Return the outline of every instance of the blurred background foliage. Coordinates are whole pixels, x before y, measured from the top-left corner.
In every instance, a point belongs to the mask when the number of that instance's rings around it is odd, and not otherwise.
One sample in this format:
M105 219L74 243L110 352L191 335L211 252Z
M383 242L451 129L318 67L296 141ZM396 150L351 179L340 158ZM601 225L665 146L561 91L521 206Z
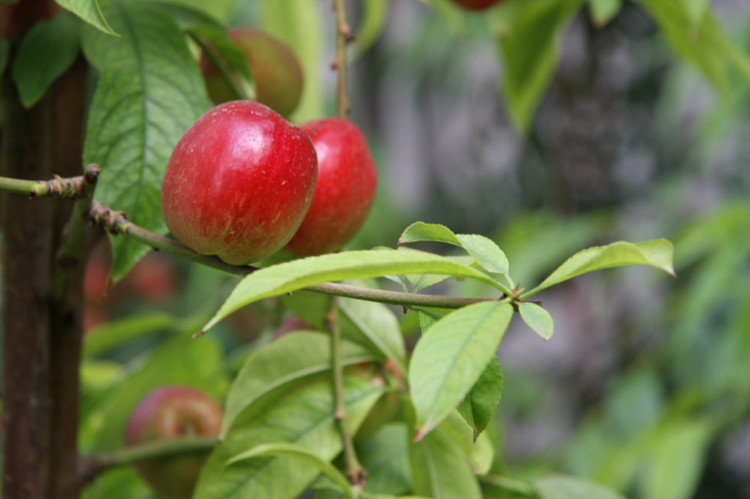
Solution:
M532 57L514 62L522 67L549 64L550 81L531 120L524 121L508 99L509 67L496 36L505 28L493 15L463 15L444 1L371 1L349 2L353 28L361 30L351 67L352 119L365 130L382 175L376 208L352 247L394 246L401 230L415 219L448 225L453 231L491 235L508 255L515 280L528 288L579 248L621 239L634 241L665 236L675 243L676 280L638 269L603 272L582 277L540 296L556 323L556 335L546 342L514 321L498 353L505 372L505 391L498 415L498 441L503 451L492 469L530 478L555 472L572 473L615 488L628 497L648 499L750 497L750 173L750 84L742 71L724 73L716 68L726 53L705 58L710 45L694 50L660 19L654 2L595 1L573 11L560 30L553 65ZM270 300L240 311L199 342L169 344L199 329L237 279L159 255L150 255L105 295L106 251L89 266L89 328L83 372L84 394L82 445L85 451L118 447L122 436L107 433L102 423L125 417L126 409L153 385L188 380L221 398L248 352L267 339L286 313L282 302ZM304 62L307 79L304 102L292 119L300 122L334 112L333 23L329 2L217 2L216 10L200 5L230 25L259 25L288 41ZM746 54L750 51L750 5L740 0L714 0L709 6L724 34ZM91 490L144 494L127 470L105 474ZM151 278L163 271L169 284L162 296L138 291L139 268L150 266L140 273ZM441 283L442 293L480 294L472 283ZM709 3L688 1L698 20ZM403 315L403 330L412 331L415 317ZM545 38L553 34L531 32L527 36Z

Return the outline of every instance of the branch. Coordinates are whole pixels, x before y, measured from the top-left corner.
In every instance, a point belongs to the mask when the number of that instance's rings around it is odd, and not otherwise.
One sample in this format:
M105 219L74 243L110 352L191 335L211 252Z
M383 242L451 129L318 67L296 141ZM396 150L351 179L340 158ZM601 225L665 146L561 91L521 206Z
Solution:
M123 212L117 212L93 200L89 214L91 221L102 226L112 234L124 234L154 249L161 250L187 260L238 275L247 275L259 269L256 267L231 265L214 256L202 255L190 249L177 241L151 232L130 222ZM501 301L506 297L484 298L471 298L421 294L367 288L338 283L327 282L309 286L304 289L314 292L388 304L394 304L409 307L417 307L460 308L474 303L488 301Z
M336 15L337 34L336 39L336 57L332 65L332 69L338 70L337 111L339 117L345 118L350 109L347 92L347 76L348 64L346 50L347 44L354 40L354 36L348 24L345 4L345 0L334 0L334 8Z
M210 451L219 443L219 439L212 437L184 437L170 440L166 440L129 447L107 453L96 454L80 457L78 475L82 484L88 483L102 473L114 467L132 465L147 460L200 451Z
M91 164L86 167L83 177L75 177L77 183L77 179L81 179L77 195L78 199L75 204L69 220L64 230L61 244L56 256L57 263L61 266L61 271L56 274L55 290L57 298L61 299L65 295L72 270L79 262L79 257L87 225L87 217L92 201L95 188L102 168L95 164Z
M4 177L0 177L0 190L27 195L31 197L56 197L72 199L73 198L79 198L84 195L83 188L85 182L84 176L80 176L64 178L56 175L50 180L29 180Z

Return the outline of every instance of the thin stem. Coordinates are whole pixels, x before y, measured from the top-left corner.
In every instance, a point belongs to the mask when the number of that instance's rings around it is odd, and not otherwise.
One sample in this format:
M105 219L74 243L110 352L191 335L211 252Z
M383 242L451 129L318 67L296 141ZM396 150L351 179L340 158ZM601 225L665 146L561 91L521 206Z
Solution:
M347 91L347 83L348 61L346 51L346 46L355 38L348 24L345 4L345 0L334 0L334 8L336 15L337 36L336 37L336 57L332 67L338 71L337 108L338 117L345 118L348 113L350 108Z
M244 275L257 271L258 267L231 265L214 256L201 255L172 239L155 234L130 222L123 212L117 212L93 200L89 214L92 221L102 226L113 234L124 234L154 249L161 250L187 260L215 268L233 274ZM374 289L330 282L307 286L305 290L368 301L414 307L458 308L475 303L489 301L501 301L506 297L486 298L470 298L420 294Z
M136 464L146 460L202 451L211 451L220 441L213 437L185 437L170 440L166 440L128 447L107 453L97 454L81 457L80 462L79 477L82 483L87 483L103 472L111 468L116 467Z
M343 387L343 365L340 352L341 336L338 314L338 301L335 296L331 302L330 310L326 318L326 324L331 334L331 359L334 394L334 417L341 436L343 447L343 453L347 477L353 486L364 487L367 475L366 471L358 460L353 444L352 435L347 431L345 423L346 416L345 399Z

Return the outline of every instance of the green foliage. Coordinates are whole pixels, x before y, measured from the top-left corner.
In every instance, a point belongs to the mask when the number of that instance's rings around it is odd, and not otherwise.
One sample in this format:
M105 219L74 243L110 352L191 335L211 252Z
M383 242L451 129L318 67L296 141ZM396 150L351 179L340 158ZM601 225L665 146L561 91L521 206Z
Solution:
M482 272L473 268L444 257L421 251L403 249L395 250L385 248L377 250L352 251L299 259L254 271L240 282L217 313L205 326L203 330L208 330L221 320L241 307L260 299L279 295L324 282L364 278L405 273L444 273L454 277L471 278L486 282L491 285L496 285L492 279Z
M512 307L506 303L478 303L452 313L431 325L415 348L410 365L409 379L416 416L417 434L415 438L420 439L440 423L460 402L477 382L495 353L512 317Z
M13 78L17 86L23 105L28 108L34 105L45 93L50 84L62 74L75 60L79 52L80 22L74 17L66 13L62 13L51 20L40 22L32 28L24 39L14 60L12 70Z
M499 41L499 49L502 56L506 75L502 83L503 94L510 108L510 116L513 123L521 130L526 131L530 129L534 113L549 84L557 64L559 53L559 38L561 31L572 18L582 3L582 0L540 0L526 4L525 8L519 12L515 13L510 31Z
M118 34L110 25L104 14L99 0L55 0L58 4L76 15L92 26L110 35L116 35Z
M125 211L134 223L159 233L167 232L160 211L160 188L163 175L171 151L184 132L208 107L204 84L195 62L176 23L158 5L140 2L104 4L104 11L113 26L120 31L122 36L113 37L93 28L84 28L82 39L83 50L90 63L97 69L99 77L89 113L83 162L102 165L102 172L95 199L114 209ZM132 239L111 237L114 260L111 274L116 282L146 253L147 248Z
M225 418L223 422L222 435L226 435L242 412L244 419L252 417L277 398L279 394L293 387L321 377L321 373L330 375L331 360L329 341L324 334L296 332L288 334L254 352L247 360L235 379L227 397ZM341 358L343 365L351 365L374 360L373 355L354 343L344 341L342 347Z
M227 464L229 460L258 445L278 443L294 444L326 461L330 461L341 451L342 442L333 417L333 393L328 380L322 380L301 387L276 401L274 405L240 426L233 429L209 457L194 494L194 498L224 499L246 497L296 497L319 473L319 466L280 456L250 459ZM348 376L345 383L347 422L350 431L355 430L382 392L384 388L371 385L368 381L356 376Z

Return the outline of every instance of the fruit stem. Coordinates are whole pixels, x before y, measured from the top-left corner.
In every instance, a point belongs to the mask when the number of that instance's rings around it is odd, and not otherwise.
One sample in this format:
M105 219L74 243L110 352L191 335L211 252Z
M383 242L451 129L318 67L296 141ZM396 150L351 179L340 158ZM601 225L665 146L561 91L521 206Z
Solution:
M152 442L124 448L115 451L85 456L80 459L79 474L79 480L84 484L88 483L102 473L114 467L132 465L146 460L201 451L209 451L218 445L219 439L212 437L182 437L174 439Z
M330 331L331 357L334 397L334 419L337 425L342 439L344 460L348 479L352 485L364 487L367 474L357 457L351 434L347 431L345 423L346 414L343 384L343 365L340 352L341 334L338 316L338 301L335 296L331 301L331 305L326 318L326 328Z
M338 73L337 106L338 117L345 118L350 109L347 91L347 79L348 63L346 49L347 45L355 38L348 24L345 4L345 0L334 0L334 8L336 15L336 58L332 66Z

